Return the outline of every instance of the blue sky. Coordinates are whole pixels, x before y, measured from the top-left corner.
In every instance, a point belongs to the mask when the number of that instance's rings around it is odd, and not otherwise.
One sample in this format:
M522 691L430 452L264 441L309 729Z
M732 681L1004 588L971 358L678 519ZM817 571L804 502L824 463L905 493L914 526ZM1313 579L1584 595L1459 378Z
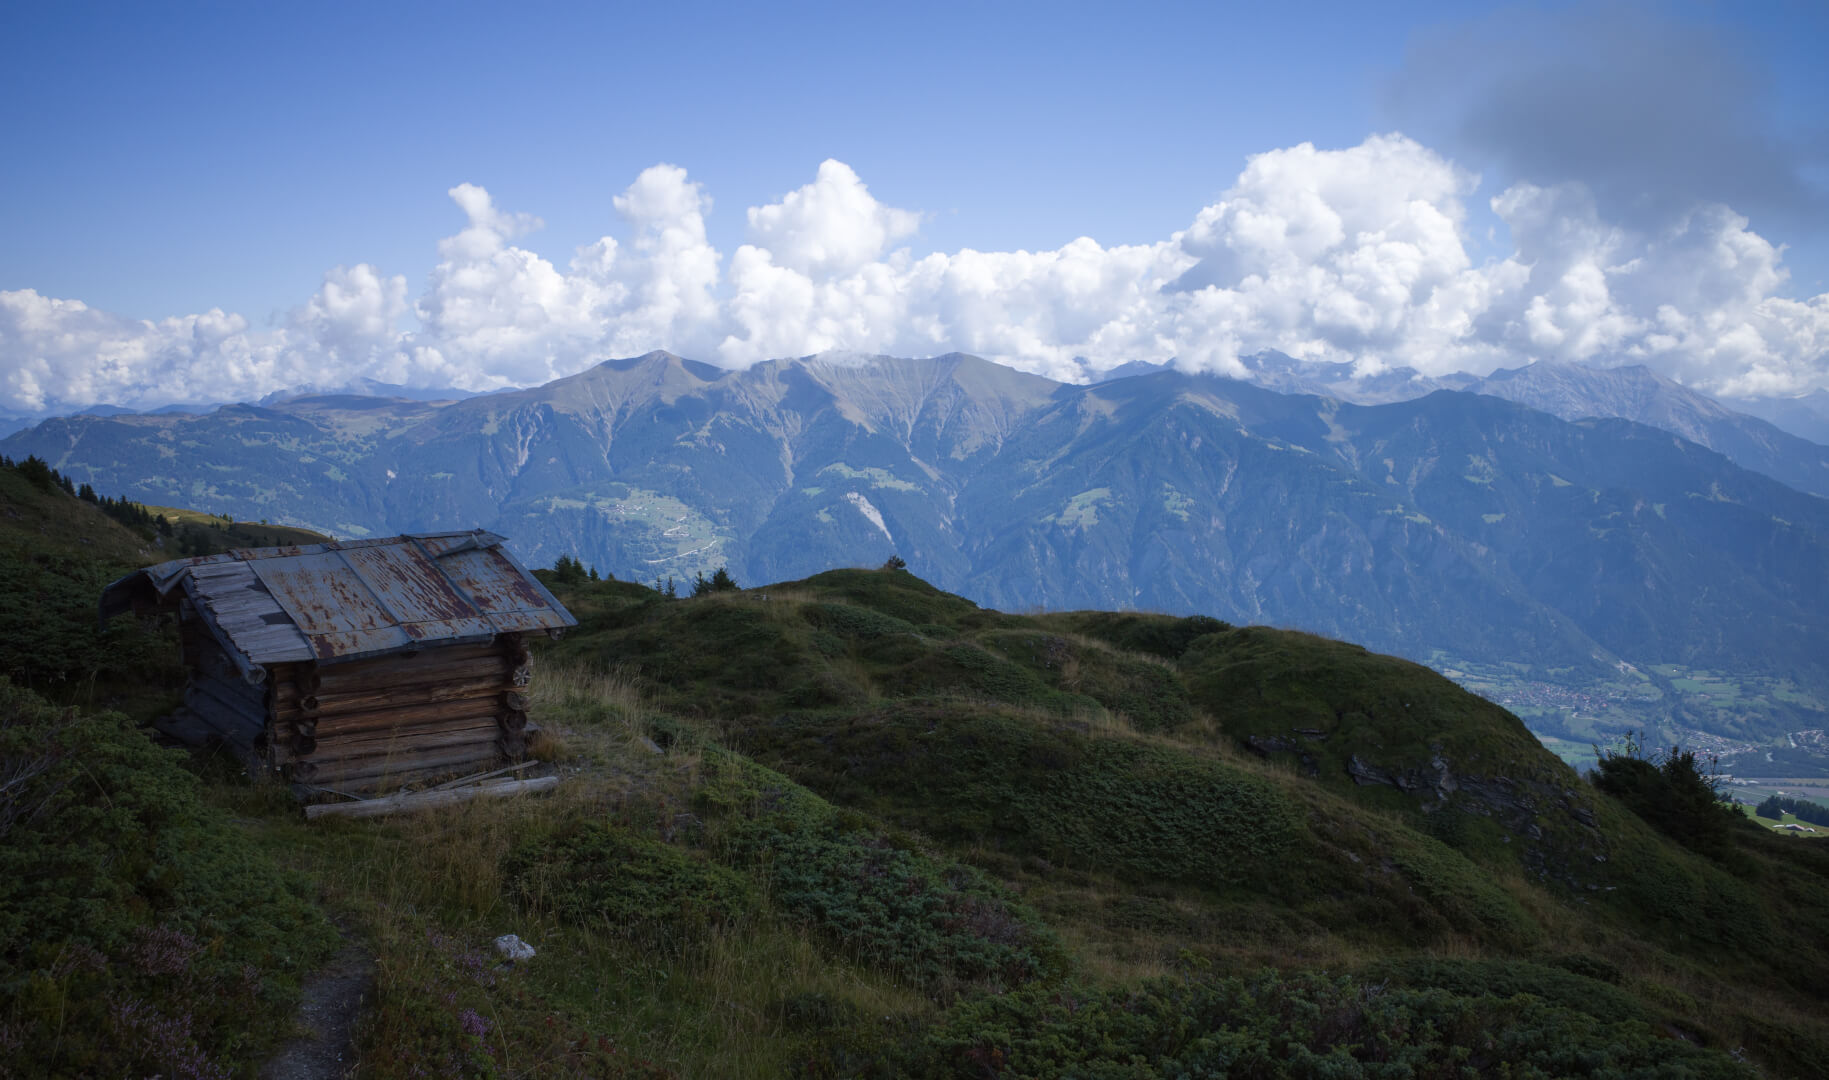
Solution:
M1488 203L1518 183L1583 186L1599 222L1654 240L1695 203L1726 204L1782 255L1790 279L1764 285L1762 295L1806 302L1826 290L1829 78L1820 59L1829 6L1799 3L1593 7L1137 4L495 6L10 4L0 16L0 78L8 108L0 289L74 301L131 322L222 310L245 318L248 333L284 330L336 266L404 277L407 299L362 362L409 380L474 373L479 385L569 368L638 334L542 341L544 369L450 361L439 372L373 360L425 328L421 300L441 259L438 244L466 223L445 192L464 182L485 188L496 209L538 215L544 226L503 240L562 269L578 248L630 227L612 201L654 164L676 164L711 204L702 224L720 276L709 286L721 305L735 291L734 252L756 236L746 214L810 183L827 158L844 163L879 204L920 214L918 230L890 238L910 255L1059 250L1082 235L1105 247L1162 244L1237 189L1248 157L1308 144L1347 152L1377 133L1398 133L1480 184L1456 194L1467 258L1477 266L1516 255L1524 244ZM1483 340L1466 364L1555 353L1591 360L1657 351L1651 307L1620 309L1639 333L1528 335L1522 299ZM1178 356L1263 345L1409 361L1423 345L1362 329L1344 337L1299 326L1257 335L1251 315L1209 349L1176 330ZM26 315L0 337L0 372L75 363L30 336ZM1097 335L1004 350L1016 364L1048 370L1054 353L1092 356ZM1823 373L1820 347L1769 362L1798 390ZM802 331L807 347L909 345L910 337ZM737 337L795 352L792 329L706 334L698 352ZM92 392L176 394L171 377ZM1718 371L1692 356L1669 369L1702 382ZM964 328L949 343L982 347L997 337ZM1616 267L1635 258L1629 242L1596 262ZM1766 337L1797 339L1796 319ZM77 386L41 397L75 402Z

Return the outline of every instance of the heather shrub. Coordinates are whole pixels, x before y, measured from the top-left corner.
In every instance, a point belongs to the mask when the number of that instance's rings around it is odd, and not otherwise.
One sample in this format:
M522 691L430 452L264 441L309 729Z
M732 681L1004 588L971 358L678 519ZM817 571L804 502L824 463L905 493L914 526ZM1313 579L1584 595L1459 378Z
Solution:
M310 901L300 881L254 850L221 814L204 806L177 753L158 748L116 713L88 714L53 707L0 677L0 1045L0 1075L111 1075L228 1076L229 1066L274 1037L288 1018L299 975L330 950L336 935Z
M779 774L728 754L712 750L705 757L707 779L698 799L701 808L730 815L722 832L725 853L765 881L772 903L788 917L806 922L860 961L892 972L936 997L947 1000L970 987L1004 990L1060 970L1060 946L1034 913L1016 902L1007 890L973 868L903 847L855 813L841 812Z
M1636 1019L1606 1019L1525 993L1511 996L1440 989L1401 988L1343 977L1265 971L1250 977L1175 976L1110 988L1034 988L962 1002L931 1034L903 1074L936 1077L1073 1077L1088 1080L1141 1080L1146 1077L1324 1078L1331 1080L1496 1076L1522 1080L1574 1077L1654 1076L1676 1080L1751 1080L1757 1073L1724 1053L1697 1048Z
M697 854L616 827L592 823L559 836L525 844L509 855L503 871L511 893L526 907L552 913L571 922L605 924L631 933L647 927L670 932L686 931L729 920L755 907L754 890L744 877Z

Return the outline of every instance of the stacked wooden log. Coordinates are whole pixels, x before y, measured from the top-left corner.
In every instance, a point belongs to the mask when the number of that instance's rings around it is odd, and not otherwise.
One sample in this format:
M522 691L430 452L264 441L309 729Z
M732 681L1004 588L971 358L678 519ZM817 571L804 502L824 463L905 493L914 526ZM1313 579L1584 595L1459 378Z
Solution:
M438 774L482 769L504 757L517 758L525 752L531 656L518 635L506 635L487 645L450 646L339 664L302 663L270 667L271 723L266 747L272 764L293 781L348 791L364 791Z
M250 747L264 728L266 721L265 688L248 681L215 642L206 639L194 646L189 641L185 643L194 659L183 702L185 719L201 723L207 735L233 746Z

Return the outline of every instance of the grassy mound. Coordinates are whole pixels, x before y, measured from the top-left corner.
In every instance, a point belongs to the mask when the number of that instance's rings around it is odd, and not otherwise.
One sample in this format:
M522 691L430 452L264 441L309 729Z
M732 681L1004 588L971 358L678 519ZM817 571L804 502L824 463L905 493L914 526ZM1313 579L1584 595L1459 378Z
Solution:
M1017 998L1051 1002L1070 985L1134 995L1150 976L1180 980L1171 997L1212 991L1183 966L1198 960L1238 980L1266 963L1296 972L1324 966L1403 988L1405 1008L1495 1019L1511 1009L1527 1021L1507 1028L1521 1059L1550 1074L1568 1066L1548 1031L1622 1052L1581 1051L1597 1075L1614 1068L1734 1073L1732 1062L1697 1051L1664 1055L1647 1031L1673 1030L1716 1049L1757 1040L1779 1073L1806 1074L1829 1039L1790 999L1818 992L1825 895L1813 895L1814 865L1779 865L1749 829L1733 833L1734 862L1682 847L1547 753L1513 716L1422 667L1312 635L1145 614L1081 612L1018 616L980 609L901 572L849 570L743 592L672 601L640 586L580 584L560 591L586 623L546 653L554 662L619 671L644 697L648 729L663 745L728 746L915 846L954 853L1010 886L1064 945L1066 984L1047 977ZM942 1028L957 1034L985 1019L959 1005L917 1039L895 1025L866 1039L807 1021L843 1063L901 1061ZM1429 1061L1481 1053L1449 1039L1422 1052ZM936 1075L964 1067L944 1055L921 1058ZM1301 995L1328 996L1323 983L1296 980ZM982 1070L986 1043L961 1059ZM848 1015L840 1002L814 1014ZM1801 942L1779 927L1802 924Z

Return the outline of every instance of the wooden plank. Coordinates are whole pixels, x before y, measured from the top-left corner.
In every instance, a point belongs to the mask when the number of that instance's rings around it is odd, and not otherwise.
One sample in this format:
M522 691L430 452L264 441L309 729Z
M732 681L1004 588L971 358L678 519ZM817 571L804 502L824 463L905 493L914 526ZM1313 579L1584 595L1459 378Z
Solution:
M477 749L495 746L500 734L485 724L472 724L449 732L424 735L411 739L395 739L383 735L358 742L320 741L317 750L309 760L323 766L368 762L379 766L391 760L401 762L403 767L413 760L469 747Z
M276 621L271 617L285 614L277 601L260 582L251 565L243 561L192 568L190 586L200 598L210 618L233 645L257 664L310 659L313 655L309 642L290 620Z
M184 695L184 705L196 711L212 724L222 729L225 734L239 733L245 730L257 730L263 726L262 718L246 709L238 702L220 700L197 682L186 684Z
M511 772L519 771L531 767L534 762L519 762L504 767L484 772L471 774L437 785L431 790L442 790L457 787L465 784L477 782Z
M264 715L266 710L266 686L250 683L232 670L228 672L195 672L189 681L193 685L208 687L211 694L227 702L244 704L253 711Z
M311 724L312 734L326 736L402 726L437 726L458 719L485 714L497 715L503 712L499 694L486 694L471 698L357 713L319 714Z
M406 793L358 802L317 804L305 807L308 821L324 817L369 817L401 812L410 812L458 804L477 798L496 798L547 791L557 786L560 778L555 775L451 789Z
M348 784L358 781L369 781L371 786L390 777L396 778L412 774L429 774L441 769L455 771L467 768L485 767L500 760L499 753L492 742L411 756L361 758L332 763L300 762L287 768L290 774L301 781L317 784Z
M298 794L307 795L317 792L328 792L354 798L373 796L377 792L397 791L408 785L444 779L475 768L474 764L470 766L448 766L389 773L383 776L365 777L338 782L333 785L318 785L296 778L290 780Z
M376 754L400 754L417 753L500 737L499 727L492 716L466 718L428 729L403 731L388 729L378 729L353 735L321 736L317 738L316 760L322 761L347 759Z
M315 696L320 722L328 715L368 711L499 694L514 690L514 686L504 684L498 676L468 680L454 680L433 686L388 688L344 694L319 693ZM301 700L299 707L304 710L309 704Z
M487 677L506 682L511 680L513 669L505 657L492 656L457 660L441 665L416 668L410 671L375 670L349 674L340 673L333 667L320 672L317 691L321 694L340 694L381 688L437 685L444 682Z
M428 667L434 667L453 662L505 655L502 645L493 642L465 645L453 645L447 646L431 645L413 654L402 653L347 662L325 664L321 671L355 674L379 670L409 672Z
M497 676L503 684L525 684L531 669L526 667L515 669L504 663L497 665L485 659L455 662L451 665L405 673L369 673L358 679L345 679L334 674L335 668L326 669L308 678L299 678L274 684L276 701L283 704L321 693L350 693L377 689L432 686L473 677Z

